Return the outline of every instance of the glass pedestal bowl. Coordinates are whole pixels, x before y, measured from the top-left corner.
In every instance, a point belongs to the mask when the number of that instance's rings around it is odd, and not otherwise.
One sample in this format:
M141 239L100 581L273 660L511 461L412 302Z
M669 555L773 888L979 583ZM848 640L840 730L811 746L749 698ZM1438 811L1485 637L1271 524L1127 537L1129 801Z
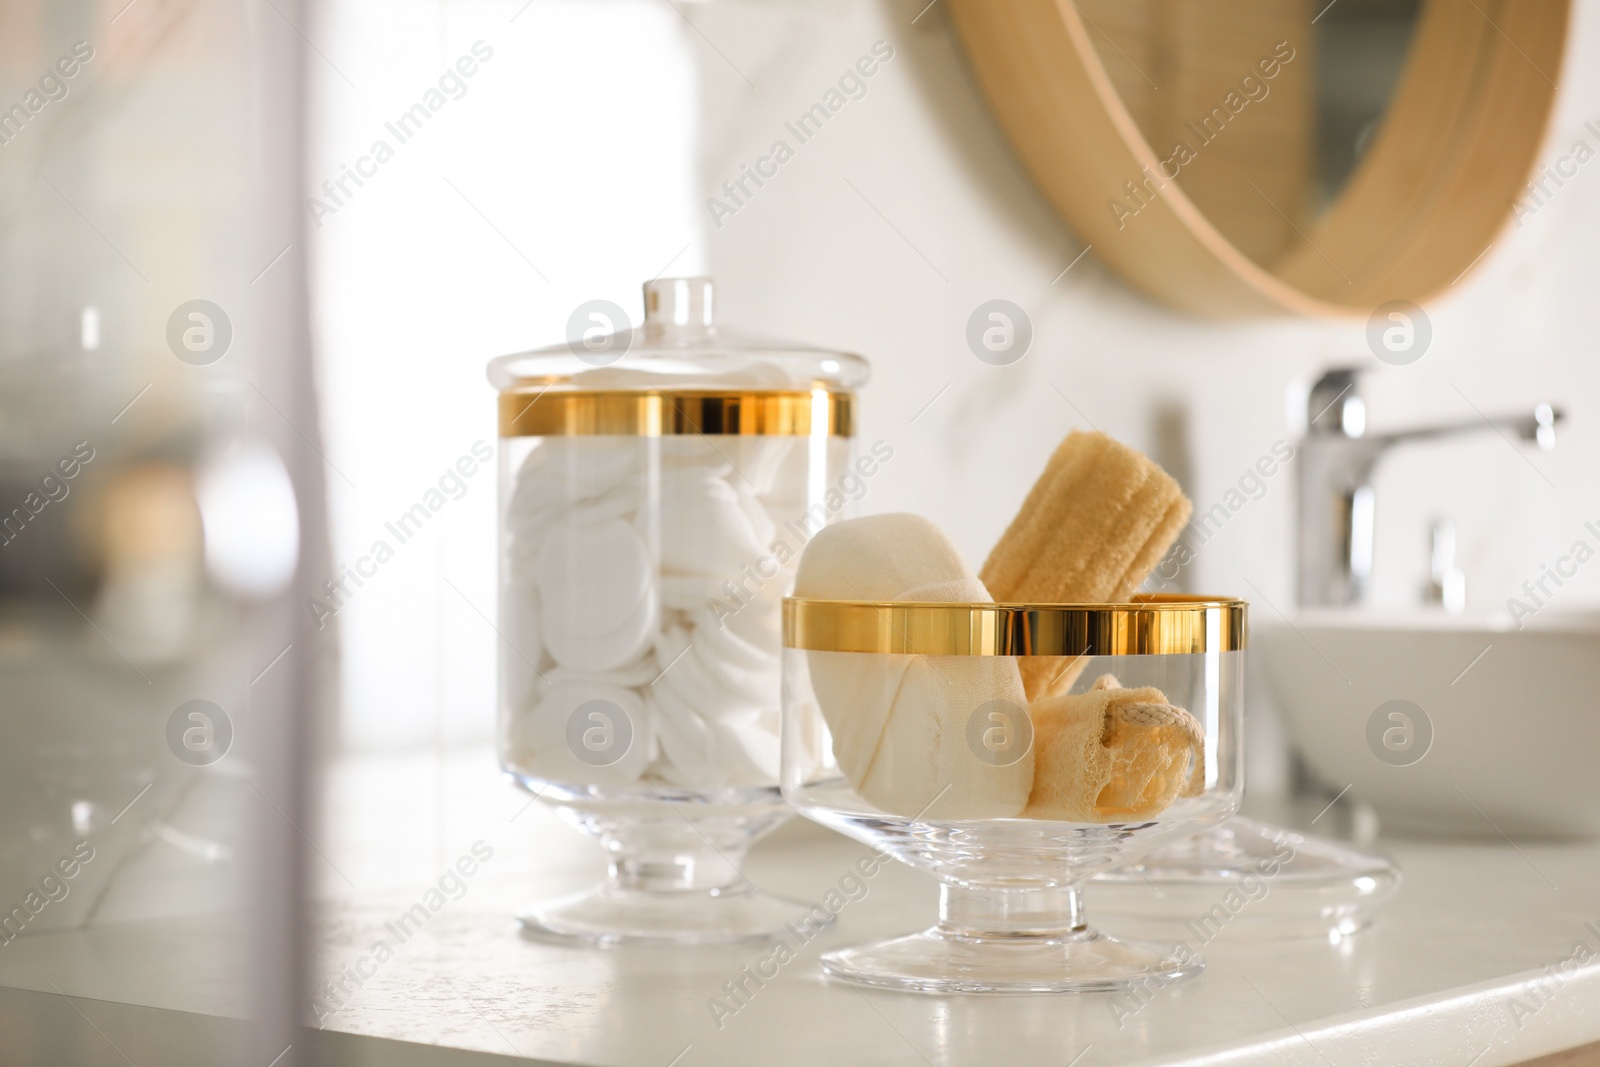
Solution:
M1173 981L1200 973L1204 961L1177 945L1121 940L1087 925L1081 887L1098 873L1135 863L1154 849L1218 823L1236 809L1241 793L1242 691L1246 604L1230 599L1150 596L1110 605L877 602L788 598L784 610L782 790L800 813L938 878L941 889L940 922L926 930L823 954L824 973L849 983L928 993L1111 991ZM1073 657L1067 675L1052 669L1053 685L1039 671L1041 657Z

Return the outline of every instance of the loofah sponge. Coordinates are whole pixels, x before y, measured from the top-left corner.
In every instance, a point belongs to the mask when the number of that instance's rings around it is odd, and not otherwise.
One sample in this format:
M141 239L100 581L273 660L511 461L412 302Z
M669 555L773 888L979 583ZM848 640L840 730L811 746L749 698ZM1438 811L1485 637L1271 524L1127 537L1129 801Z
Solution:
M1154 462L1098 432L1073 431L1057 448L1019 511L979 572L982 582L996 599L1003 602L1061 603L1121 602L1134 592L1166 553L1187 521L1192 508L1175 481ZM1067 691L1085 666L1084 658L1032 657L1021 661L1024 683L1031 700Z
M1086 693L1052 696L1033 705L1035 779L1024 817L1065 821L1101 823L1137 820L1157 816L1179 795L1196 795L1204 789L1204 738L1199 722L1185 710L1171 705L1160 690L1153 688L1122 688L1112 675L1103 675Z
M998 701L1025 710L1026 702L1016 661L1008 657L900 655L812 650L806 654L813 691L830 731L835 759L859 795L885 813L948 819L972 819L1016 816L1028 800L1033 774L1032 750L1010 765L996 766L979 758L968 742L970 719ZM991 602L991 597L938 528L924 518L907 514L885 514L830 524L809 543L797 567L795 596L828 599L941 602Z

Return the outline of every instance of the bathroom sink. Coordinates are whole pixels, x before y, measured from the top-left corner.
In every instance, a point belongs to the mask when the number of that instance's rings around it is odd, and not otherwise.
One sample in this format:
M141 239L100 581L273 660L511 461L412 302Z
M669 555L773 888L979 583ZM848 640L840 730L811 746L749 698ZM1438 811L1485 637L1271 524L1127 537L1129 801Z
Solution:
M1420 832L1475 835L1596 836L1600 828L1600 617L1543 612L1523 629L1438 615L1372 616L1330 611L1301 614L1290 620L1261 618L1252 636L1278 707L1309 767L1329 785L1376 807L1388 828Z

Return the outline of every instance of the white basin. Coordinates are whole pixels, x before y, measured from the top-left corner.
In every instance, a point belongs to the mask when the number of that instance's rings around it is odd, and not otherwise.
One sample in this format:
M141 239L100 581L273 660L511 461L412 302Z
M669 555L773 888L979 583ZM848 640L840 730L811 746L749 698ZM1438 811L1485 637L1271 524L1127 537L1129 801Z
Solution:
M1342 613L1307 613L1286 622L1258 616L1251 639L1289 729L1307 763L1326 783L1376 807L1389 827L1433 833L1483 835L1600 836L1600 617L1542 614L1521 630L1439 616L1386 618Z

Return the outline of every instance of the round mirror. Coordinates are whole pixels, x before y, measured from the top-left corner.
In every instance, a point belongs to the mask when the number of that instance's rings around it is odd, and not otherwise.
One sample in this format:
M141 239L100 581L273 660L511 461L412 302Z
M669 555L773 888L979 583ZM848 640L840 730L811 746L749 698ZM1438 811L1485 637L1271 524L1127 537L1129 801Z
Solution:
M1018 153L1062 215L1107 263L1138 287L1174 305L1213 316L1284 312L1365 316L1391 301L1425 302L1480 263L1526 189L1552 111L1567 33L1569 0L951 0L955 21L979 79Z

